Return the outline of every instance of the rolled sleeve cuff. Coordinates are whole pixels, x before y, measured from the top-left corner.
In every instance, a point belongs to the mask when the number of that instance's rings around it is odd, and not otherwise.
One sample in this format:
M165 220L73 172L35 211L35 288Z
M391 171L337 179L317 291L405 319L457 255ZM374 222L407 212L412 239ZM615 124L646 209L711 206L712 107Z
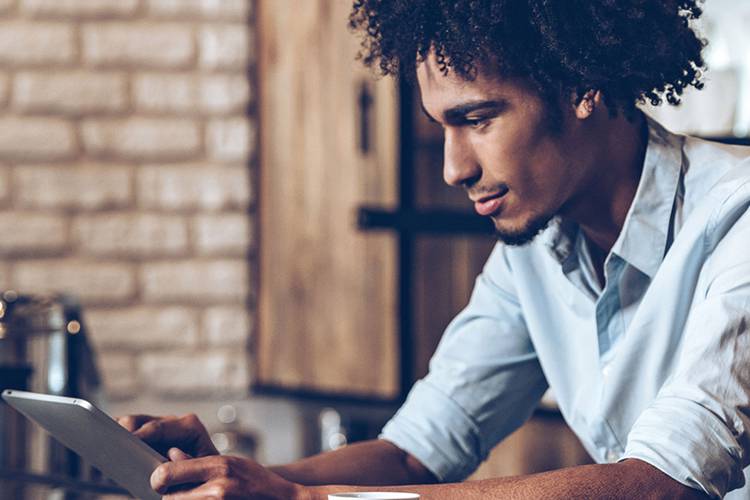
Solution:
M721 498L729 491L743 486L745 481L742 471L742 450L732 432L714 413L697 403L686 399L669 397L660 399L651 407L642 413L631 430L623 459L632 458L643 460L684 485L701 490L716 498Z
M379 437L392 443L416 458L442 482L454 482L463 480L474 471L480 463L477 426L458 404L445 394L426 381L420 381L412 389L405 403L394 417L387 423Z

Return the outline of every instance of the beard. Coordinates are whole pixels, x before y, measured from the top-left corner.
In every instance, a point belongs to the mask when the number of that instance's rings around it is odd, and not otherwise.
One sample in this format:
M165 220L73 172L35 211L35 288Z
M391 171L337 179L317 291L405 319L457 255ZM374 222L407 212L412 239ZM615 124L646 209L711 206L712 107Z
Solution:
M497 239L509 246L522 246L528 244L537 236L547 228L554 215L543 214L535 217L530 220L521 229L507 230L503 230L495 225L495 235Z

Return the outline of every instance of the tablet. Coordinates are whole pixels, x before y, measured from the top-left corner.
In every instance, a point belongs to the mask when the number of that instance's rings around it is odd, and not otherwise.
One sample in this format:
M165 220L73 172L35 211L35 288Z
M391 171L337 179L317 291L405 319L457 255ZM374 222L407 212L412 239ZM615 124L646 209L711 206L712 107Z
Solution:
M150 474L166 459L103 412L85 400L78 398L71 398L13 390L5 390L1 397L9 404L27 417L41 426L64 445L74 451L137 498L148 500L162 498L150 486Z

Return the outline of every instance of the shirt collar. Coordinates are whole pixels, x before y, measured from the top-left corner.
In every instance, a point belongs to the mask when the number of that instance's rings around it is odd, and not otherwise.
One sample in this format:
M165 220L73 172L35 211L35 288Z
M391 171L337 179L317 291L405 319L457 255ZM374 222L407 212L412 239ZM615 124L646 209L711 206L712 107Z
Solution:
M623 227L611 251L650 277L654 276L665 255L671 216L682 167L682 148L684 137L669 132L656 122L646 116L648 129L648 142L641 175L635 196L627 214ZM574 253L575 247L574 243L578 230L577 224L555 217L543 237L543 242L557 261L564 266Z

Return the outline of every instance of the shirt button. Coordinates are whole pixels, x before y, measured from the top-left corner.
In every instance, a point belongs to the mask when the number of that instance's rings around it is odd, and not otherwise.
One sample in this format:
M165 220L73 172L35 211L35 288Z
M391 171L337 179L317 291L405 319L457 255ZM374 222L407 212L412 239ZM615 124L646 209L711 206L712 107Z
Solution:
M603 376L605 379L608 378L611 370L609 363L602 368L602 372Z
M616 463L619 458L619 454L615 452L616 451L609 449L611 450L607 450L605 457L606 461L609 463Z

